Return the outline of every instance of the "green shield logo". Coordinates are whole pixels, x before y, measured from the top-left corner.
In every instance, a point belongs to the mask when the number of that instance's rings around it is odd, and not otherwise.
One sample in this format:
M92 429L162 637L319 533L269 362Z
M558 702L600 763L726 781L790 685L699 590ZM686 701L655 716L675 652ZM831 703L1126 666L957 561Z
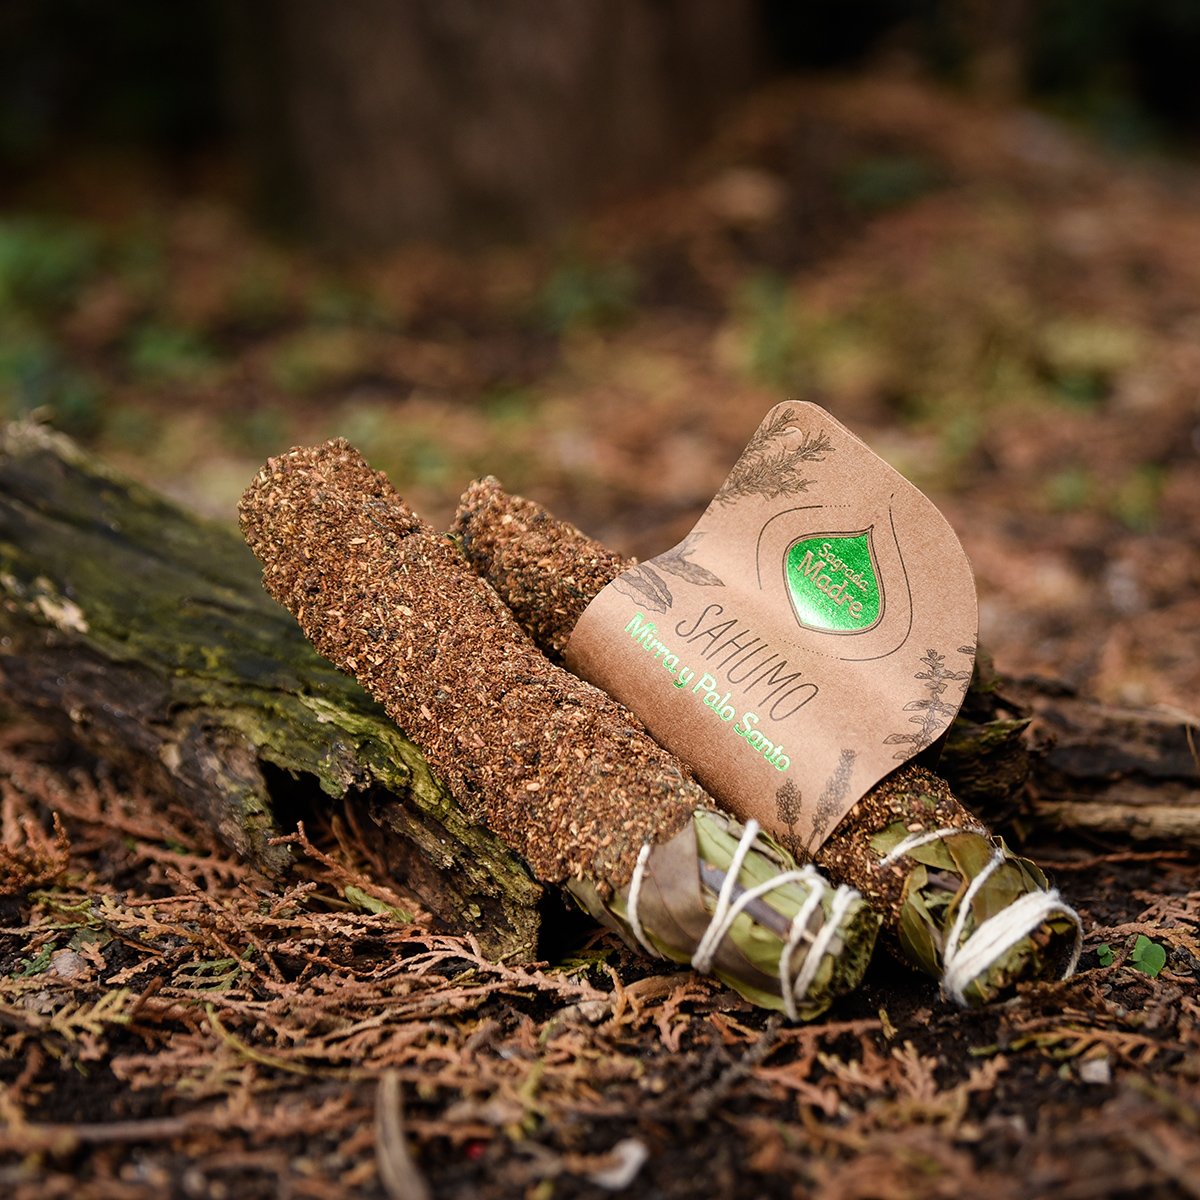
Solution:
M821 534L797 540L786 550L784 566L788 594L798 621L802 626L823 632L846 634L865 632L877 624L883 609L882 592L874 561L871 528L854 533Z

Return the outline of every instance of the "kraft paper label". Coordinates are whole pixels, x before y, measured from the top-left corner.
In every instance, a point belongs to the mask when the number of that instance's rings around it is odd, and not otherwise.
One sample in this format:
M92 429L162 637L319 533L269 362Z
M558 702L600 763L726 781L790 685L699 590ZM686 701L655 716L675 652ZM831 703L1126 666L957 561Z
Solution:
M928 499L821 407L793 401L772 408L691 534L674 548L622 574L593 600L572 634L565 656L570 668L632 709L658 741L687 763L716 801L743 820L754 818L799 858L810 857L859 798L884 776L934 743L957 713L971 677L977 640L977 610L972 569L951 527Z

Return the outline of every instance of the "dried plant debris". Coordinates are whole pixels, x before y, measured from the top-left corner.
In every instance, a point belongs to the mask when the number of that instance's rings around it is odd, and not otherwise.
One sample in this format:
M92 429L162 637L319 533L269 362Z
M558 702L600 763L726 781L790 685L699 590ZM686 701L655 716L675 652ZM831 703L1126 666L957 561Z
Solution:
M0 896L17 893L35 886L51 882L66 869L68 844L66 835L57 817L53 817L50 832L26 815L17 816L14 812L14 794L11 780L0 780L0 890Z
M939 979L950 999L969 1006L1000 998L1022 979L1056 978L1073 970L1080 946L1080 926L1072 911L1055 900L1040 870L993 839L989 830L957 801L943 780L916 766L903 766L875 787L847 815L815 853L815 862L835 880L852 883L879 912L907 961ZM512 594L515 614L549 654L560 656L580 615L597 592L631 565L531 501L507 495L493 478L473 483L461 500L454 529L470 562L507 602ZM778 798L783 827L796 797L782 793Z
M971 1196L994 1200L1036 1195L1184 1197L1199 1161L1200 905L1194 852L1092 853L1070 844L1052 849L1097 924L1080 974L1061 987L1028 989L1022 1004L969 1012L930 1006L914 977L879 964L833 1020L788 1026L696 973L665 974L602 934L552 968L496 963L469 941L346 903L350 882L373 889L370 836L357 836L341 807L310 819L297 873L283 888L233 856L167 798L59 767L52 741L0 742L0 777L9 782L10 816L47 830L56 812L68 836L66 872L6 907L0 928L0 1193L15 1200L76 1196L385 1197L402 1154L409 1183L446 1200L501 1200L526 1195L596 1195L615 1177L628 1181L624 1194L691 1200L698 1196ZM1152 979L1130 962L1139 936L1165 949L1165 967ZM396 907L417 908L410 896L387 897Z
M802 871L773 845L758 844L756 827L716 827L711 801L679 762L650 739L635 718L607 696L548 661L449 538L436 534L350 446L341 441L272 458L250 486L241 504L242 530L264 567L265 588L291 611L320 653L359 679L416 742L470 816L485 823L546 882L567 883L584 906L602 919L619 920L626 935L649 951L717 973L745 994L794 1016L814 1016L862 978L878 924L853 890L829 888L815 872Z

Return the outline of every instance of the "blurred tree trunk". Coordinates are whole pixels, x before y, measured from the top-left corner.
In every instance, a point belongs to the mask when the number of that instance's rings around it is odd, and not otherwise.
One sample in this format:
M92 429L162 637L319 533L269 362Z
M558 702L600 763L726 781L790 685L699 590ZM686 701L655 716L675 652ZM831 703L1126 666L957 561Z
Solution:
M753 0L553 0L257 0L251 5L228 1L237 103L252 160L277 205L342 242L379 243L406 237L447 236L474 241L527 235L567 221L594 201L660 178L708 129L721 105L752 79L757 64L758 6Z
M1037 0L959 0L947 6L947 17L962 39L965 56L966 82L981 99L1001 104L1017 104L1026 93L1033 26L1037 13Z

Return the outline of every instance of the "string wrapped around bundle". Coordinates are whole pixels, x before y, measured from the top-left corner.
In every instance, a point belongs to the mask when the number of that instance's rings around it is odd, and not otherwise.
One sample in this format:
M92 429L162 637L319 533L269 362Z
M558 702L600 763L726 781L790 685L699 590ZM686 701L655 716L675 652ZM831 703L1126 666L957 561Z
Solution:
M815 862L833 880L853 885L878 912L906 961L939 980L946 997L963 1006L980 1005L1007 994L1022 980L1067 977L1077 964L1081 946L1080 920L1032 861L1014 853L956 799L946 782L922 767L906 765L891 773L862 797L815 852ZM454 530L470 563L498 592L518 620L550 658L559 661L584 610L604 587L633 565L529 499L508 495L494 478L473 483L460 502Z
M879 921L850 885L832 886L812 867L801 867L752 823L744 826L720 812L680 762L656 744L627 709L551 662L537 649L490 586L472 570L454 541L433 531L353 448L341 440L269 459L244 495L239 510L244 537L263 565L263 585L292 613L319 653L358 679L417 744L470 817L486 824L546 883L562 885L592 914L644 951L712 973L755 1002L809 1020L858 983L869 960Z

